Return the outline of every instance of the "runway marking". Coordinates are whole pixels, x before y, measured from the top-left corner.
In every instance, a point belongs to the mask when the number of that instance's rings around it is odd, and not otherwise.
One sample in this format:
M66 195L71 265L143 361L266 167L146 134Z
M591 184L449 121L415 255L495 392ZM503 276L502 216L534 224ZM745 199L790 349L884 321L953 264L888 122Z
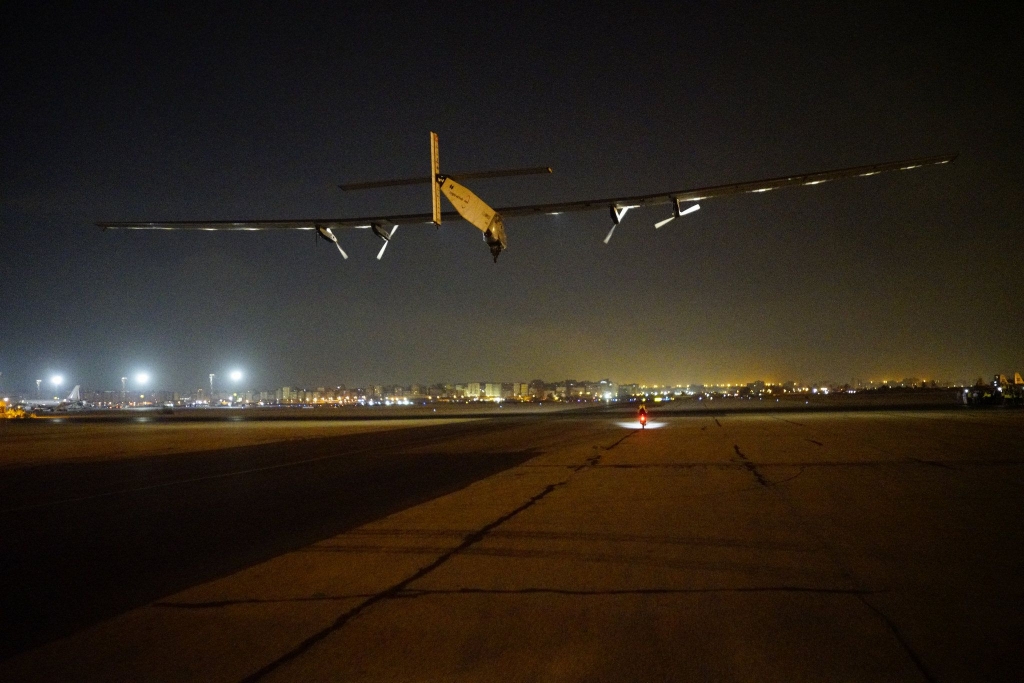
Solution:
M92 500L192 483L226 478L268 471L333 459L341 457L348 457L380 449L379 445L367 448L283 463L247 469L176 480L150 485L75 497L11 508L0 509L0 514L30 510L46 507ZM416 447L437 439L436 435L403 445L403 447Z

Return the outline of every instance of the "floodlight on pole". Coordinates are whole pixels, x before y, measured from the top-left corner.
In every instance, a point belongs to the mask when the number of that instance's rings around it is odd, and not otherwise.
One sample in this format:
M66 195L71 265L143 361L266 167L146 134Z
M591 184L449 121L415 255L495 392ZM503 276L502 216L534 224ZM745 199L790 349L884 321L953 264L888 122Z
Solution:
M229 374L230 378L233 382L237 382L241 380L244 374L239 370L234 370Z
M64 378L60 375L53 375L50 379L51 383L55 386L59 387L63 382Z
M41 397L40 396L40 389L42 381L41 379L36 379L35 382L36 382L37 392L37 398Z
M148 383L150 379L150 375L145 372L141 372L136 374L135 378L135 382L139 385L144 385Z

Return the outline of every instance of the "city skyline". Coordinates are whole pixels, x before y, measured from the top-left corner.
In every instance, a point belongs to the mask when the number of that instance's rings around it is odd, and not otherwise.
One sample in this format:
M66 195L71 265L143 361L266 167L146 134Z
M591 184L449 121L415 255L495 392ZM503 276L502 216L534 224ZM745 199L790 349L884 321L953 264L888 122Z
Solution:
M757 384L772 386L794 385L808 387L847 385L854 388L868 388L886 385L905 385L913 383L936 383L942 386L966 386L981 378L990 377L993 373L981 373L971 377L930 377L919 374L900 374L878 378L853 376L845 378L836 376L775 378L759 375L753 379L741 379L706 381L618 381L609 376L596 375L592 378L560 376L556 379L534 377L511 380L492 378L460 379L429 382L425 381L347 383L321 380L308 383L296 382L255 384L248 381L245 372L237 368L215 383L208 375L217 373L207 373L207 383L188 386L175 386L160 382L160 378L144 370L132 377L122 376L121 381L105 386L99 383L87 384L71 376L58 375L60 382L54 382L54 376L34 380L39 386L14 387L3 381L4 375L0 372L0 393L41 396L65 393L73 385L81 386L83 391L136 395L156 392L183 395L224 395L271 392L292 389L303 392L344 390L353 391L370 391L383 388L422 389L424 394L437 387L463 390L469 386L532 385L539 382L549 386L562 385L586 385L607 382L621 387L668 388L687 388L700 387L719 388L751 386ZM996 369L995 374L1012 374L1018 370Z

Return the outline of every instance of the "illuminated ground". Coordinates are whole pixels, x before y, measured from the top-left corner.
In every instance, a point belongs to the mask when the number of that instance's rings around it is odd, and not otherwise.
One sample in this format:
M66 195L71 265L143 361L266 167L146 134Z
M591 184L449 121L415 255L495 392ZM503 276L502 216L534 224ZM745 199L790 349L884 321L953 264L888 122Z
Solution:
M1024 673L1019 634L1024 632L1024 444L1024 410L935 411L652 415L654 429L637 432L626 415L599 414L472 421L241 447L231 450L4 469L0 534L7 554L2 589L22 620L4 627L34 629L40 643L60 634L60 606L44 594L70 582L78 588L60 598L81 617L72 635L31 649L13 648L0 667L2 680L938 680L1019 680ZM111 599L112 586L131 596L106 620L89 600ZM49 632L24 621L57 613ZM28 571L44 576L17 597Z

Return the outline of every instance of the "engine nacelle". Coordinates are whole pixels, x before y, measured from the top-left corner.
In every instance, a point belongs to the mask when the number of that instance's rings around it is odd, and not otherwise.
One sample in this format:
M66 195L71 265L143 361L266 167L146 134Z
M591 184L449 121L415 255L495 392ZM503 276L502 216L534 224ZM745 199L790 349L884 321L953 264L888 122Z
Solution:
M490 248L495 264L498 257L503 250L507 248L507 238L502 218L499 213L495 213L493 219L488 227L483 233L484 240Z

